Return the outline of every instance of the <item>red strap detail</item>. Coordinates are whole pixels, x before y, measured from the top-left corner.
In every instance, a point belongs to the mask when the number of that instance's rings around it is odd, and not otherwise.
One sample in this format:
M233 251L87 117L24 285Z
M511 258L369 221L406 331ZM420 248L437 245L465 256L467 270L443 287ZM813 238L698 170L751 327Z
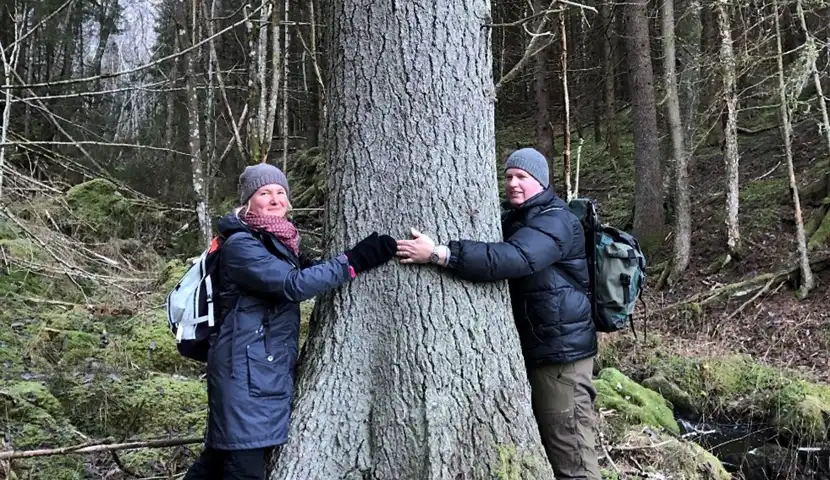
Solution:
M211 253L215 251L219 248L219 237L214 236L212 239L209 247L208 252Z
M349 270L350 278L352 279L356 278L356 273L353 267L354 266L349 265Z

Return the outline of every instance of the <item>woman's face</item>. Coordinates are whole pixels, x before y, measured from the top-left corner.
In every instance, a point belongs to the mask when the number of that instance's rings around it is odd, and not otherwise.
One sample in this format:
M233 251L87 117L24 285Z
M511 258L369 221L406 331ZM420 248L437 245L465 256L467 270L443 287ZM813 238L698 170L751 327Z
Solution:
M289 204L287 193L282 185L270 184L259 188L249 200L250 212L260 215L273 215L281 217L285 217L287 213Z

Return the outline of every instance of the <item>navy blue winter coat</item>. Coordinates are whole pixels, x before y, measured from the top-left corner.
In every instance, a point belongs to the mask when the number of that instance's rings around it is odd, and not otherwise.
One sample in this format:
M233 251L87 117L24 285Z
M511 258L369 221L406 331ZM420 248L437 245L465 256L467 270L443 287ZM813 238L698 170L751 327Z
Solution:
M221 450L234 450L264 448L285 443L288 435L294 384L294 370L298 354L300 312L299 303L344 283L350 278L347 258L343 255L304 269L300 268L299 258L270 234L258 234L256 238L232 212L220 220L218 226L220 233L227 237L220 254L220 303L222 323L218 333L211 340L207 364L209 411L206 446Z
M525 360L528 365L569 363L596 355L598 347L596 330L591 315L590 303L585 292L589 281L584 232L578 220L567 208L566 204L550 187L515 208L505 203L506 211L502 221L504 242L490 243L465 240L449 242L450 261L448 266L460 277L474 281L490 281L508 279L513 313L520 338ZM565 273L583 288L578 289L563 276Z

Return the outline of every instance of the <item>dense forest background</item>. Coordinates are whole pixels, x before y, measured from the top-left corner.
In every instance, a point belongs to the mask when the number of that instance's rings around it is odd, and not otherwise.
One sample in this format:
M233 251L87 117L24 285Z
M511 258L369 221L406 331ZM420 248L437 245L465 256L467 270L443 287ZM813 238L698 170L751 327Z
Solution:
M638 339L629 332L605 336L597 368L602 466L609 478L662 474L672 478L774 477L807 478L830 474L830 355L830 323L826 314L830 186L830 123L825 102L830 85L830 6L825 2L800 0L597 2L496 0L479 28L490 34L497 146L488 161L496 183L500 163L517 146L534 145L547 156L558 194L594 197L603 220L638 235L649 258L649 284L637 318ZM2 451L0 471L7 478L178 478L197 452L207 406L200 366L178 356L163 313L164 296L212 234L214 220L235 205L237 177L245 165L266 160L285 169L292 187L293 218L301 229L304 249L317 256L330 253L325 218L326 194L345 172L328 170L329 118L330 73L333 8L325 2L252 0L0 0L0 331ZM11 452L105 443L171 441L190 446L134 445L130 448L17 458ZM416 47L442 55L441 39L428 39ZM518 474L507 451L502 477ZM314 302L302 305L306 318Z

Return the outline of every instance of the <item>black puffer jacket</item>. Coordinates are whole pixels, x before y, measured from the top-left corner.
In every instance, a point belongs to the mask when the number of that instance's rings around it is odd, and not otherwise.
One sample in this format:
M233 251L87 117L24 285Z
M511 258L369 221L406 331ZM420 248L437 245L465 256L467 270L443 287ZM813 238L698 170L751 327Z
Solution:
M577 289L563 275L563 271L584 287L588 286L589 276L585 250L584 232L577 218L567 209L567 205L549 187L520 206L508 209L503 218L504 242L489 243L466 240L449 242L450 261L448 266L460 277L473 281L491 281L508 279L514 316L527 364L568 363L596 355L598 349L596 331L591 317L589 301L584 289Z

